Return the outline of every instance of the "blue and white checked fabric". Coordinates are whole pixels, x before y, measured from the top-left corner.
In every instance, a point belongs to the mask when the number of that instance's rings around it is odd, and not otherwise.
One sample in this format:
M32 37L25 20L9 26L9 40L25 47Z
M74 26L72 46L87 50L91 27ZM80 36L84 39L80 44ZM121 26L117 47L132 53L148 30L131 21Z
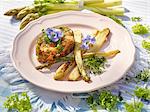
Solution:
M56 93L58 92L49 91L42 89L31 84L27 81L23 79L17 71L16 71L11 62L9 52L10 52L12 43L15 36L19 31L19 22L14 19L14 18L3 16L3 13L10 8L32 4L32 1L10 0L0 0L0 112L4 112L7 110L3 108L3 102L5 101L6 97L15 92L20 93L24 91L26 91L30 97L32 105L33 105L33 112L41 112L45 109L49 109L50 111L51 112L80 112L91 111L86 103L85 99L90 93L74 94ZM126 16L122 18L125 25L128 31L131 32L131 26L135 24L129 20L130 17L135 16L139 16L143 18L142 24L149 24L150 26L150 0L144 0L146 1L138 0L124 0L123 5L126 9L128 13L125 14ZM143 49L141 45L141 41L145 38L145 36L141 36L135 35L131 33L132 38L136 47L136 59L134 64L131 68L126 74L131 77L136 75L138 73L145 68L150 68L150 66L148 62L150 61L150 57L147 52ZM133 82L129 83L124 82L124 80L122 79L106 89L116 88L111 91L115 94L118 94L119 89L120 90L125 90L131 92L132 92L137 85ZM145 108L144 106L145 111L150 112L150 104L145 102ZM123 94L124 99L128 101L130 101L131 97L127 95ZM124 112L122 105L118 105L119 110L120 112ZM149 83L145 84L143 83L138 85L139 86L145 86L145 85L149 87ZM99 108L99 112L106 112L106 110L103 110ZM95 93L99 91L100 90L96 91L95 92Z

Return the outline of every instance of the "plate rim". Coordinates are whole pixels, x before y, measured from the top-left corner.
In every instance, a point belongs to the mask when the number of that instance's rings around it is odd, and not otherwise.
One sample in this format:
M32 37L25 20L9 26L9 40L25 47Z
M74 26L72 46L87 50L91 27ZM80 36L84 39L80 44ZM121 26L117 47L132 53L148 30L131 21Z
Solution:
M30 22L26 27L19 31L17 35L15 37L13 41L12 50L10 52L10 56L12 63L15 68L20 74L23 78L27 80L31 83L41 88L45 88L44 89L58 92L67 93L79 93L90 92L96 90L97 90L104 87L109 86L109 85L114 83L123 77L128 70L130 69L133 64L135 59L135 55L136 51L135 46L133 42L133 40L134 39L130 38L131 43L132 41L132 45L133 55L132 60L124 72L119 78L108 83L100 87L95 87L95 88L83 91L64 91L56 89L51 89L43 86L39 86L41 85L33 82L35 81L28 80L19 68L16 65L16 63L14 59L13 58L13 53L17 52L16 51L16 47L15 46L17 41L21 36L24 32L28 31L31 26L32 28L35 24L39 24L41 23L46 19L52 18L66 14L77 14L83 16L83 14L90 17L98 17L102 16L100 17L107 19L112 22L119 26L119 27L123 27L122 26L118 24L111 19L105 16L92 12L91 14L91 11L89 16L89 12L87 13L79 11L63 11L61 12L60 12L48 15L43 16L35 20ZM127 32L130 37L132 36L131 35L127 29L123 28L121 29L123 29Z

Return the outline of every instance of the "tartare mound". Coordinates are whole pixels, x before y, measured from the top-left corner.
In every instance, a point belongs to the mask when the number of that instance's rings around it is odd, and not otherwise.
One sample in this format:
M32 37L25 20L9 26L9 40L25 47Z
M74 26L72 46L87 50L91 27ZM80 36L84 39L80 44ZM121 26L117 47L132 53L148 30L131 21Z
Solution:
M63 35L63 36L60 40L58 44L58 42L53 42L47 43L44 38L44 34L43 33L39 35L38 34L38 38L36 42L36 54L37 58L40 63L54 63L55 61L55 59L66 56L67 55L72 52L72 51L74 48L74 36L73 32L69 27L65 26L58 26L53 28L60 29L62 31ZM58 45L59 44L59 47Z

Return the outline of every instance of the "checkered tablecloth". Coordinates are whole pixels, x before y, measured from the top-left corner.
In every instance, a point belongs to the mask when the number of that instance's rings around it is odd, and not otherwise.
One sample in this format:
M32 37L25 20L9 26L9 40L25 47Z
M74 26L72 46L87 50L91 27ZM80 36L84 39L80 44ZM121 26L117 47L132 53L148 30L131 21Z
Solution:
M58 92L48 91L40 88L33 85L27 81L23 79L17 71L16 71L11 62L9 52L10 54L11 47L16 34L19 32L19 21L16 21L14 18L3 16L3 13L10 8L32 4L32 1L28 0L0 0L0 112L4 112L7 110L3 108L3 103L6 98L6 96L8 96L12 93L19 93L25 91L27 92L30 97L34 112L41 112L45 109L49 109L52 112L80 112L91 111L86 103L85 98L86 97L92 93L73 94L57 93ZM146 51L146 50L142 48L141 43L141 41L147 36L141 36L135 35L131 33L131 26L135 24L135 23L130 21L130 17L134 16L138 16L143 18L143 21L141 23L150 25L150 0L124 0L123 2L123 6L125 7L127 12L124 17L122 17L124 23L127 29L131 34L133 40L136 47L136 59L133 66L132 65L131 69L125 74L129 76L134 76L138 73L145 68L150 68L148 61L150 61L150 57ZM129 83L125 83L123 79L108 87L108 89L114 88L116 88L111 91L115 94L118 94L119 89L126 90L132 92L137 85L133 82ZM145 111L150 112L150 104L146 102L144 107ZM125 100L130 101L131 97L125 94L123 96ZM125 112L121 104L120 106L118 106L120 112ZM146 85L149 86L149 84L146 84L142 83L137 86L142 86ZM99 111L102 112L106 111L99 108Z

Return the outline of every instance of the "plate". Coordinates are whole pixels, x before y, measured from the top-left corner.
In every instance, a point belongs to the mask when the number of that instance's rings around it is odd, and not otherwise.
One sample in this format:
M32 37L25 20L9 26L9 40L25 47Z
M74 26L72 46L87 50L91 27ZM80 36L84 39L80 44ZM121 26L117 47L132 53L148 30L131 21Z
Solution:
M71 93L79 93L93 91L109 85L115 82L121 78L123 77L123 76L131 66L133 64L135 57L135 48L132 41L131 37L127 30L123 27L119 25L109 18L95 13L88 13L77 11L65 11L58 13L44 16L28 24L16 37L14 41L11 56L12 61L17 70L19 71L22 77L34 84L38 86L46 89L60 92ZM53 79L53 76L58 65L54 65L49 73L49 71L43 73L35 69L35 67L39 64L36 59L35 52L35 44L37 37L41 32L41 30L50 27L58 26L59 25L65 25L69 26L72 30L81 30L81 32L87 33L91 32L96 29L100 29L109 28L111 32L111 33L110 37L108 41L102 49L103 51L119 49L122 52L118 54L118 55L111 59L109 59L109 63L110 65L105 71L105 72L100 75L92 76L91 78L92 82L90 83L84 82L83 80L79 81L57 81Z

